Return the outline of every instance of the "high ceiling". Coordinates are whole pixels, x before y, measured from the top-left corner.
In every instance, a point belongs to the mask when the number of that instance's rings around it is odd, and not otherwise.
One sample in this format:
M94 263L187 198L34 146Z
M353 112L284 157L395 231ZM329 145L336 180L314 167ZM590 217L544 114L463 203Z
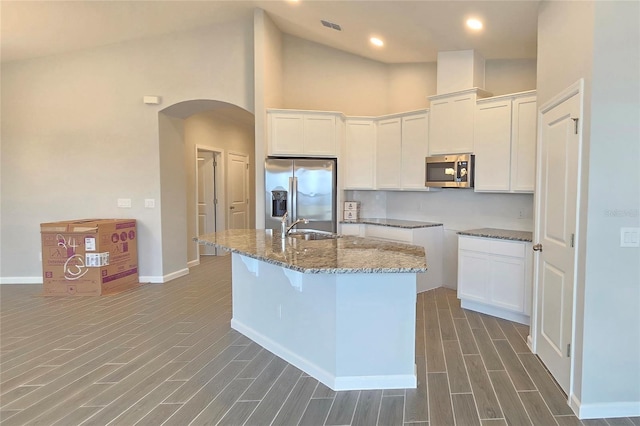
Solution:
M436 60L437 51L475 49L488 59L536 58L538 0L494 1L431 1L427 0L407 1L346 1L302 0L295 2L283 0L255 1L68 1L13 1L1 0L0 5L0 53L3 62L26 59L85 49L135 39L179 32L238 19L251 19L255 7L264 9L283 32L385 63L429 62ZM484 20L485 29L478 33L473 33L464 27L464 21L471 16ZM385 41L384 48L374 48L368 41L374 34ZM322 26L321 19L340 25L341 32Z

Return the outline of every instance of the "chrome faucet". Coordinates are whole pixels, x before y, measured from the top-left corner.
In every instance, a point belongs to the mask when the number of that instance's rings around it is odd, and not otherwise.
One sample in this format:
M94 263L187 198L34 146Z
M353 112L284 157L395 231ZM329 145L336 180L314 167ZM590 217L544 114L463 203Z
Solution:
M288 211L285 211L282 217L281 218L281 237L284 239L288 231L287 230L287 223Z
M286 230L285 232L285 236L289 234L294 227L300 223L308 224L309 222L309 220L304 218L301 218L292 223Z

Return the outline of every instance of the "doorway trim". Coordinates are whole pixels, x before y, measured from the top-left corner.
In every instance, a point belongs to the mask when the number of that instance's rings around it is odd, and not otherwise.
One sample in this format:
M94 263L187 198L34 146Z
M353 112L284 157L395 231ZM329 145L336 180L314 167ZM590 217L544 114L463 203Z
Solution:
M198 155L200 151L204 151L213 153L214 159L218 165L215 170L214 182L216 190L218 203L215 213L215 224L216 230L220 231L226 229L226 168L225 170L226 161L225 150L220 148L197 144L194 147L194 154L193 158L195 169L194 199L195 215L195 223L196 234L199 234L198 199L198 193L199 189L198 180ZM196 266L200 263L200 245L196 243L196 259L189 262L188 265L189 268Z
M571 350L568 394L568 403L577 414L574 390L575 367L576 339L578 323L578 310L578 287L579 263L581 244L581 230L582 222L580 216L580 207L582 200L583 179L582 175L584 124L584 79L582 78L554 96L538 109L537 118L536 178L536 189L534 197L534 209L535 213L533 238L535 242L540 241L541 199L539 193L541 182L540 166L542 159L542 136L543 114L558 106L572 97L577 95L579 100L578 147L576 186L575 248L573 262L573 286L571 323ZM527 342L532 352L537 355L537 320L540 301L538 297L539 283L539 267L540 257L535 255L533 265L534 273L533 280L532 309L530 323L530 331ZM579 325L582 326L583 322L581 317Z

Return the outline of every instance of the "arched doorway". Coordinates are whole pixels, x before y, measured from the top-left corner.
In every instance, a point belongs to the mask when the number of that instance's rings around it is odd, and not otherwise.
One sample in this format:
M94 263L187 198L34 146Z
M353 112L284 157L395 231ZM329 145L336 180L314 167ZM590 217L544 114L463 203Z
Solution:
M220 101L210 100L189 100L172 105L159 112L159 122L161 201L163 264L163 271L184 271L181 275L188 273L187 268L199 264L199 249L193 239L200 232L198 208L198 152L211 152L216 161L216 186L210 185L211 189L216 188L217 214L214 220L217 230L225 229L228 221L228 200L229 188L228 169L229 155L236 154L246 155L249 164L255 164L255 123L253 114L235 105ZM247 167L247 201L251 206L248 210L248 227L255 227L255 180L252 167Z

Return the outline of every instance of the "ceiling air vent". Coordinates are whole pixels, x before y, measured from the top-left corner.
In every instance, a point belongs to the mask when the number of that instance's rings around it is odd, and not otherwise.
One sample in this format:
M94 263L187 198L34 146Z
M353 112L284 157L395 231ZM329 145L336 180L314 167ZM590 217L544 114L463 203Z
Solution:
M325 20L321 20L322 25L328 28L330 28L334 29L338 31L341 31L341 26L339 25Z

